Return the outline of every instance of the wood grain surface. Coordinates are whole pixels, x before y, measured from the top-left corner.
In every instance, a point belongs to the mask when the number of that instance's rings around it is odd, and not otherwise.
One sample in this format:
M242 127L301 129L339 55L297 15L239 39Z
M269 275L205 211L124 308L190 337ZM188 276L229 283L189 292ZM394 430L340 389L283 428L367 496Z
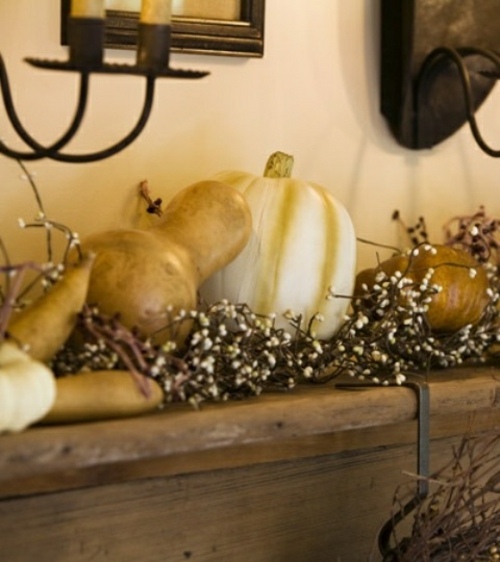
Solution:
M35 427L21 434L0 436L0 549L0 560L50 562L118 561L289 562L360 562L378 559L374 543L379 526L388 518L395 487L408 478L403 471L416 472L416 396L410 388L339 389L332 385L303 386L288 393L271 393L241 402L205 405L199 412L181 404L156 414L122 420L72 425ZM452 447L464 433L475 433L500 427L498 368L481 367L434 373L428 377L431 400L431 470L439 468L449 457Z
M345 390L329 384L301 386L288 393L271 393L244 401L207 405L196 411L186 405L176 405L156 414L120 420L71 425L32 428L20 434L0 436L0 497L19 493L36 491L36 481L44 492L52 479L56 488L64 482L70 486L72 476L77 487L94 469L100 482L105 480L106 467L129 465L143 466L160 460L162 464L177 457L192 458L195 471L199 463L196 459L200 453L222 451L219 462L223 468L224 451L230 448L255 450L259 445L278 450L284 442L289 456L291 443L363 429L393 426L417 419L417 401L414 392L408 388L398 387ZM450 434L462 432L470 414L490 412L492 421L497 412L500 383L500 371L493 367L484 367L445 371L430 376L431 419L455 415L458 425ZM114 482L114 471L110 469L108 481ZM229 458L226 466L232 466Z

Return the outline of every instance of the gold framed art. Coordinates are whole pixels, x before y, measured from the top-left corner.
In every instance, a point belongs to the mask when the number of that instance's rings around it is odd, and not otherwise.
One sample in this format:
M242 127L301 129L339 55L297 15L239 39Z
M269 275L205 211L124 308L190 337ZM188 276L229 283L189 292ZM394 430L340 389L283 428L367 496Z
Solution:
M173 0L172 11L172 52L178 52L253 57L263 57L264 45L265 0ZM105 44L106 48L135 49L137 45L137 26L140 9L140 0L107 0L106 11L106 29ZM70 9L70 0L61 0L61 42L66 45L66 24Z

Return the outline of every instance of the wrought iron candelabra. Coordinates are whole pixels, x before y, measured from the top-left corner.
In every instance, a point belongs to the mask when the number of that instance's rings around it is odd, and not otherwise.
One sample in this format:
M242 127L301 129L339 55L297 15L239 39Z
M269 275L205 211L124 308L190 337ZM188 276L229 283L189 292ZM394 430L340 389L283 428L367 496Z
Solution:
M21 122L14 106L7 72L3 59L0 54L0 85L5 109L13 128L30 150L24 151L16 150L7 146L4 142L0 140L0 154L19 160L34 160L46 158L69 163L87 163L104 159L116 154L131 144L141 133L150 117L154 96L156 78L196 79L207 75L207 72L169 68L169 61L171 28L169 24L152 24L138 22L138 47L135 65L111 64L103 62L104 44L104 19L91 17L73 17L69 16L68 28L69 57L67 61L58 61L33 58L25 58L27 62L35 67L60 71L78 72L80 76L78 100L74 116L69 126L59 139L47 146L42 145L29 134ZM82 123L88 101L90 76L92 74L134 75L145 77L145 90L143 108L135 125L125 137L111 146L97 152L81 154L69 154L62 151L75 136Z

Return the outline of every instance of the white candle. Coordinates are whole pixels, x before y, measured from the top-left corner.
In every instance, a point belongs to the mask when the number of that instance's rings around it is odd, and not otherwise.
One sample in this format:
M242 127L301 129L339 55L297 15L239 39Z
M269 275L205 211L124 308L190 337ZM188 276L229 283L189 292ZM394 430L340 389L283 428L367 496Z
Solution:
M150 24L169 24L171 21L171 0L142 0L141 8L140 21L141 23Z
M71 17L96 18L104 19L105 13L104 0L72 0L71 5Z

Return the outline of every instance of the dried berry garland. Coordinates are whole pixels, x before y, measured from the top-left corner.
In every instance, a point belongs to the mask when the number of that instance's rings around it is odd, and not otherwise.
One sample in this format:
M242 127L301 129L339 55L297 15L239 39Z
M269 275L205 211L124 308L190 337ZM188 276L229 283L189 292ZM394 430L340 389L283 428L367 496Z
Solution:
M495 219L488 216L483 206L480 206L479 210L471 216L459 216L451 218L444 226L444 235L447 244L451 246L461 248L467 251L480 263L492 263L495 265L499 265L499 258L498 254L500 247L499 241L497 240L500 223L498 219Z
M456 366L466 361L484 362L492 355L500 338L498 311L499 289L497 255L498 220L492 219L481 209L470 217L457 217L448 222L445 229L445 243L467 250L487 269L490 285L489 302L479 323L449 334L435 334L427 323L425 313L430 300L441 288L432 281L432 269L420 282L415 282L403 271L388 275L381 272L367 300L353 299L351 295L338 295L333 287L325 298L349 298L353 305L338 333L331 340L322 340L291 311L286 313L290 328L286 331L276 328L274 316L264 317L256 314L244 303L219 302L200 306L198 310L186 311L170 320L172 327L191 321L192 327L186 346L178 350L172 342L157 347L121 325L118 317L108 318L92 307L83 308L78 323L83 342L78 346L68 345L54 358L52 366L58 377L84 370L126 368L134 375L146 375L159 381L165 392L165 402L186 401L196 406L207 400L225 400L261 394L266 389L289 389L302 382L321 383L343 375L369 380L377 384L403 383L407 373ZM40 207L37 219L24 227L43 227L47 235L48 257L52 260L51 233L55 230L61 231L68 241L62 260L71 246L78 246L78 236L62 224L48 220L32 178L27 175ZM431 248L423 216L414 227L406 227L397 211L392 217L405 228L412 246L408 253ZM7 311L14 301L9 282L11 274L7 273L0 297L2 326L7 324ZM150 213L161 215L161 199L152 199L146 182L142 182L139 191ZM63 268L51 265L50 275L43 275L44 280L55 280ZM4 250L5 272L10 266Z
M487 269L490 283L489 302L479 323L467 326L451 334L435 334L427 323L425 314L432 297L442 289L432 282L432 270L419 282L414 281L403 271L388 275L381 272L367 300L355 299L351 310L337 334L330 340L319 340L308 326L303 326L301 318L289 310L286 314L290 327L289 332L275 328L275 318L256 315L244 304L221 302L189 311L171 319L171 325L180 325L187 320L194 323L185 349L176 349L172 342L160 348L142 340L119 324L119 318L105 318L95 309L84 310L79 322L86 342L80 350L64 349L54 362L54 369L60 375L86 368L123 368L155 378L163 387L166 401L187 401L196 406L206 400L225 400L257 395L267 389L289 389L302 382L324 382L343 375L368 380L376 384L403 383L408 373L458 366L466 361L486 362L499 338L497 303L500 297L497 267L489 260L493 254L480 251L478 235L493 249L498 223L489 219L481 210L470 218L460 217L458 221L459 239L453 234L449 223L447 230L447 243L465 248L473 255L482 255L481 266ZM415 227L405 227L398 213L392 217L406 228L413 248L407 251L410 258L420 250L431 251L425 221L422 216ZM144 182L141 186L141 194L150 207L153 202ZM327 298L353 298L349 295L337 295L333 288Z
M156 379L163 387L166 401L187 401L196 406L206 400L225 400L260 394L265 388L288 389L310 376L309 370L302 368L303 356L317 354L317 342L308 336L294 342L290 334L274 327L274 318L256 315L245 305L236 305L226 302L211 304L203 310L182 313L171 320L173 325L180 325L188 320L193 325L184 350L178 350L172 341L159 347L142 340L133 332L121 325L118 318L106 318L94 308L86 307L80 316L78 324L85 343L76 348L66 346L55 358L52 366L56 374L62 375L88 368L95 369L127 368L134 373L139 373ZM298 345L301 349L300 354L296 351Z
M124 368L155 378L163 385L166 401L188 401L196 406L206 400L226 400L260 394L264 389L289 389L302 382L323 382L343 374L380 384L403 383L407 373L456 366L466 361L486 361L489 348L498 341L498 291L491 289L489 303L480 322L476 326L468 325L453 334L439 335L433 333L425 319L426 306L440 288L432 283L432 272L418 283L405 276L403 271L390 276L381 273L371 294L369 307L355 300L353 312L348 315L336 336L330 340L318 340L309 327L302 328L301 319L289 311L290 332L275 328L275 318L256 315L244 304L220 302L171 318L172 325L179 325L186 321L194 322L185 349L177 349L172 342L160 347L143 341L120 324L118 318L105 318L95 309L84 309L78 322L86 343L79 349L66 348L54 359L53 369L61 375L87 368ZM498 285L496 276L491 275L492 286ZM343 298L332 292L329 298Z

